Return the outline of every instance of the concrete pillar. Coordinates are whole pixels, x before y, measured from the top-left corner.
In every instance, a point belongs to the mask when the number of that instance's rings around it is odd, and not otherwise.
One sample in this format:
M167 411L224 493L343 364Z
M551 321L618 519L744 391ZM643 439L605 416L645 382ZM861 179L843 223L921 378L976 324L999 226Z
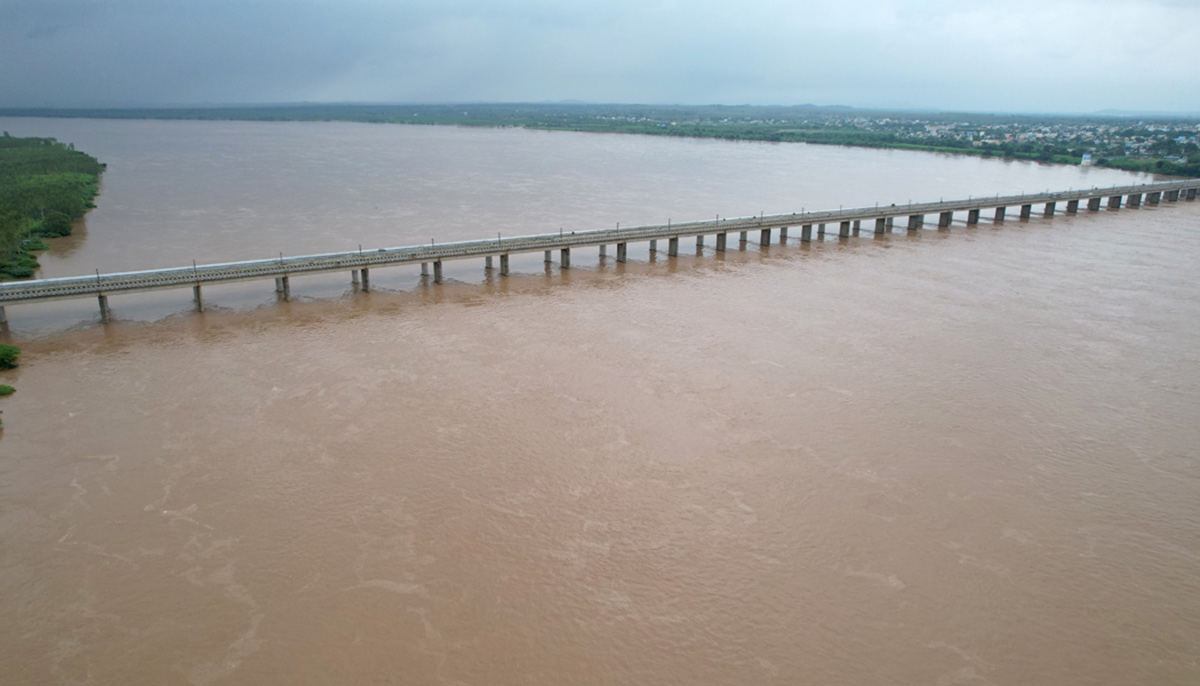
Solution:
M600 245L599 248L599 254L598 252L600 258L605 258L607 255L607 245Z
M886 231L886 218L880 217L875 220L875 234L884 234Z
M973 225L978 224L979 220L980 210L978 209L972 209L968 211L967 221L967 225Z
M945 212L941 212L939 216L938 226L943 228L950 226L953 218L953 211L947 211Z
M893 230L895 217L894 216L890 216L886 218L886 227L887 231L891 232Z
M351 269L351 280L352 286L356 287L360 285L359 273L357 269Z
M493 256L489 255L485 257L485 270L489 271L493 269Z
M98 301L101 318L102 323L109 323L111 314L108 304L107 296L101 293L98 297Z
M429 266L427 262L421 262L421 275L426 277L429 273Z
M817 233L819 237L823 237L826 232L826 223L818 223Z
M544 253L544 263L548 263L552 262L551 252L553 251L549 250L545 250Z
M616 246L616 259L618 263L625 263L627 260L627 243L617 243Z
M282 286L282 299L286 301L290 300L290 282L289 277L285 275L286 276L280 277L280 279Z
M1032 212L1032 204L1023 204L1020 209L1020 219L1030 219Z
M653 253L657 253L657 240L650 240L649 248L649 252Z
M910 231L918 230L924 225L924 215L912 215L909 217L907 229Z
M570 248L561 248L560 251L560 267L563 269L570 269Z
M283 293L283 285L281 277L275 277L275 293Z
M509 273L509 254L500 254L500 274L503 276L507 276Z
M1156 205L1160 203L1161 197L1161 192L1156 191L1150 193L1146 195L1146 202L1149 204Z
M1000 206L995 209L994 222L1001 222L1005 220L1006 210L1006 206Z
M748 242L748 231L741 231L739 237L739 241L742 245Z
M1101 205L1102 199L1101 197L1093 197L1088 199L1087 204L1087 209L1090 211L1099 211Z
M1197 188L1188 188L1186 194L1186 200L1191 201L1195 200L1197 193Z
M801 242L811 242L812 238L812 224L803 224L801 230Z
M361 288L363 292L370 292L369 269L365 268L361 268Z
M839 227L839 237L845 238L850 236L850 232L851 222L848 220L844 221L841 221Z
M1045 203L1044 208L1043 216L1047 217L1051 217L1055 214L1056 206L1056 202L1053 201Z
M1127 201L1127 205L1130 207L1140 207L1142 196L1141 194L1129 194Z
M1109 209L1120 209L1122 201L1122 196L1117 196L1111 196L1108 201L1107 205Z
M433 278L435 283L440 284L443 282L443 275L442 260L437 260L433 262Z
M695 240L697 249L703 248L704 242L704 237L702 234L696 236Z
M1077 214L1079 205L1079 200L1076 199L1068 201L1067 206L1066 212L1069 214Z
M1180 190L1172 190L1166 192L1166 200L1169 202L1175 202L1179 200Z
M193 286L193 296L196 312L204 312L204 307L200 283Z
M768 229L762 229L760 233L760 245L765 246L769 246L771 241L771 231L768 227Z
M853 233L857 236L861 228L861 220L854 220L852 225Z
M678 251L679 237L671 237L669 240L669 248L668 252L669 256L674 257L678 255Z
M5 311L4 306L0 305L0 326L7 325L8 322Z
M718 233L716 236L716 249L718 252L722 252L726 251L727 239L727 233Z

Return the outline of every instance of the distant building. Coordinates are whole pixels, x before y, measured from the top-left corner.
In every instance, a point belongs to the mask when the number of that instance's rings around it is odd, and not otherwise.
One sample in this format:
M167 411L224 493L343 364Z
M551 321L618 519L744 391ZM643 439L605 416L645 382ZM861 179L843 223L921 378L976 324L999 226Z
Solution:
M1092 161L1092 157L1090 153L1084 153L1081 158L1081 166L1091 166L1093 162Z

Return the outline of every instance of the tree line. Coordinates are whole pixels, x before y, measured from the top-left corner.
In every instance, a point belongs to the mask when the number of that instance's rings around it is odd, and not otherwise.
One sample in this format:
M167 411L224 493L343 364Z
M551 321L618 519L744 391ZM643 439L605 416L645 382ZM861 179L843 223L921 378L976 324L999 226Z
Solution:
M94 206L93 201L99 190L99 178L106 166L98 160L52 138L17 138L4 132L0 139L0 280L30 278L39 266L34 252L48 248L43 238L69 235L74 221Z

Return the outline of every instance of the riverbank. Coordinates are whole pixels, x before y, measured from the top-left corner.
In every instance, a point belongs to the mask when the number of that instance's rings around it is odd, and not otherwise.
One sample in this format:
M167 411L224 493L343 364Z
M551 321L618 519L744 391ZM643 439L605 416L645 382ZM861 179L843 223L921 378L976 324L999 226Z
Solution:
M49 109L0 109L0 116L124 119L278 121L337 121L528 129L811 144L924 151L1074 165L1082 164L1176 176L1200 177L1200 122L1193 116L1137 118L1096 115L1030 115L875 111L840 107L599 105L566 103L562 104L472 104L414 105L320 104L255 105L203 108Z
M39 267L35 253L50 248L44 239L70 235L73 222L95 206L93 201L99 191L99 178L106 166L93 157L75 150L73 144L63 144L52 138L19 138L10 136L6 130L0 140L0 281L30 278Z

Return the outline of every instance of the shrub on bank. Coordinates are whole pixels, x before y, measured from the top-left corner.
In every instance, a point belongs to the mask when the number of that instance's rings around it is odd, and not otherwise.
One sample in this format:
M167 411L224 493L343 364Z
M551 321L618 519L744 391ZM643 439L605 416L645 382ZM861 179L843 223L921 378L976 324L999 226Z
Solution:
M8 344L0 344L0 369L11 369L18 366L17 359L21 351L18 347Z
M14 387L2 384L0 384L0 397L8 396L14 393L16 389Z

